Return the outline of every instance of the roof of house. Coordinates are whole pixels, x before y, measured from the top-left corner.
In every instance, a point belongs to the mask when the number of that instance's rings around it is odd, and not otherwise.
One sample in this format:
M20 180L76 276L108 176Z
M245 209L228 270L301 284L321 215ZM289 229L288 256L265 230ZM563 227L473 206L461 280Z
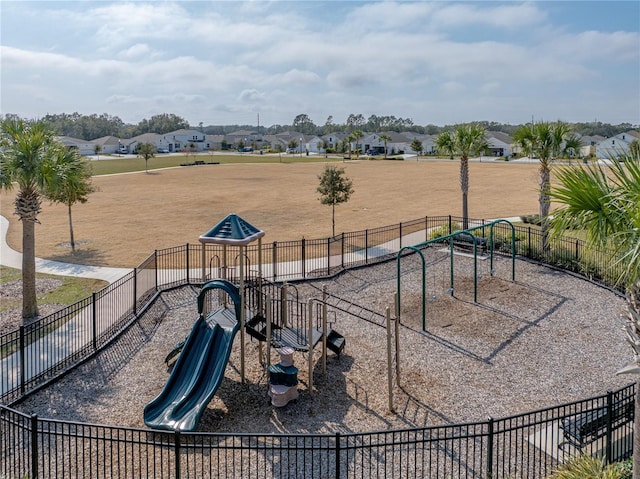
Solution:
M162 135L155 133L145 133L132 138L131 137L131 142L146 143L155 143L160 139L162 138Z
M112 136L106 136L92 140L92 144L93 143L104 146L105 145L115 145L119 144L120 140L118 137Z
M179 129L165 134L162 136L198 136L205 135L200 131L192 129Z
M513 139L506 133L498 131L486 131L486 136L494 138L508 145L512 144L513 143Z

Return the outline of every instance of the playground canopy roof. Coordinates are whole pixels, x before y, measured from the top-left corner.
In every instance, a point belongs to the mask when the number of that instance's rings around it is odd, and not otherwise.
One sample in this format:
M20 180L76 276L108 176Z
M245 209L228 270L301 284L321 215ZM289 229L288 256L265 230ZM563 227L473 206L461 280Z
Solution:
M208 231L198 238L201 243L223 244L238 245L242 246L246 245L259 238L265 235L265 232L257 228L237 215L233 213L227 216Z

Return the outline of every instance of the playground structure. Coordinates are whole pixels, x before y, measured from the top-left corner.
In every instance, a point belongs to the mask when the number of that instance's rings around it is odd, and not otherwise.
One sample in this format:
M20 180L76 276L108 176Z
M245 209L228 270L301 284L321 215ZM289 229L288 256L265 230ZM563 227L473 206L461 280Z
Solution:
M119 471L126 470L127 477L149 477L152 470L159 476L220 477L218 471L233 471L243 477L301 477L307 471L298 464L313 464L314 477L335 469L337 478L347 470L350 478L357 464L367 468L360 477L370 477L382 471L389 477L402 471L393 469L394 464L426 476L436 474L440 477L475 477L486 470L486 477L519 476L523 470L526 477L540 477L560 460L557 455L546 455L542 450L556 448L552 434L537 433L538 428L606 405L633 402L634 390L631 386L603 397L555 407L549 411L487 421L479 426L455 426L456 433L449 427L423 427L415 431L381 431L362 434L328 434L329 447L319 444L316 437L307 441L295 436L274 435L250 441L243 434L233 435L233 444L217 433L180 434L172 431L143 431L131 429L80 425L66 422L54 423L49 419L32 417L7 408L0 408L5 444L10 447L4 467L11 477L36 477L38 471L62 470L54 477L73 477L72 471L64 458L76 455L80 458L74 466L86 468L83 476L101 477L116 477ZM149 263L154 269L142 265L128 278L127 286L137 281L138 289L133 286L131 298L143 298L133 312L146 310L150 297L141 286L150 279L158 290L170 291L180 285L200 286L199 278L191 272L200 270L199 255L190 255L188 247L156 252ZM606 458L620 458L629 449L614 444L606 449ZM130 305L121 287L93 299L120 296L123 307ZM523 241L519 241L519 255L533 250ZM237 284L238 265L229 269L229 277ZM194 450L206 451L200 459L205 465L193 461ZM599 450L599 443L590 443L584 446L586 452ZM110 460L90 462L103 450ZM109 307L109 318L119 319L118 310ZM526 475L527 467L536 464L533 475ZM403 460L398 462L395 456L401 448ZM249 277L248 286L260 279ZM445 470L437 470L446 463L452 465ZM526 239L526 234L520 226L520 237ZM176 274L178 264L182 265L181 275ZM561 456L574 450L568 446ZM93 307L100 321L99 308ZM525 453L515 455L514 448ZM213 289L209 294L215 299L216 294ZM277 292L270 296L277 302ZM98 336L96 342L101 345L103 340ZM296 462L290 462L294 451ZM327 456L328 463L319 461ZM286 293L290 299L296 294ZM396 320L392 329L399 327Z
M236 334L240 331L240 362L241 382L245 382L245 331L260 343L260 358L263 358L263 345L267 345L264 366L271 374L271 346L285 351L285 370L292 366L293 351L305 352L308 358L308 392L313 395L314 348L321 343L322 373L326 374L327 348L339 355L344 349L346 338L328 326L326 301L309 300L307 305L289 297L286 282L282 287L262 279L260 261L257 274L253 277L246 266L248 258L245 252L246 245L256 239L260 240L265 233L232 213L199 238L202 243L223 244L223 253L220 268L223 278L206 281L197 297L198 317L188 338L174 347L165 360L166 364L179 353L178 358L162 392L144 408L144 423L151 428L181 431L194 431L200 418L222 381ZM297 388L293 390L291 386L297 385L297 367L295 384L272 383L269 392L274 405L281 406L298 397ZM228 246L239 248L239 268L230 268L227 263ZM207 264L204 246L202 265ZM203 282L207 279L203 265Z
M402 308L401 295L401 260L404 254L411 251L417 253L421 261L422 272L421 297L422 330L426 331L427 280L427 265L423 251L427 248L439 245L444 245L448 247L449 268L449 280L447 294L453 295L455 291L455 276L454 259L456 252L456 248L471 248L473 260L473 301L477 304L478 282L480 276L478 272L478 257L479 247L489 252L489 273L492 277L494 273L494 227L501 223L509 224L511 231L510 245L511 267L511 281L515 281L515 257L516 253L515 240L515 229L512 223L505 219L498 219L488 223L458 231L410 246L401 247L396 256L397 281L396 292L396 317L400 321ZM487 228L489 229L489 239L475 235L479 230L484 233Z

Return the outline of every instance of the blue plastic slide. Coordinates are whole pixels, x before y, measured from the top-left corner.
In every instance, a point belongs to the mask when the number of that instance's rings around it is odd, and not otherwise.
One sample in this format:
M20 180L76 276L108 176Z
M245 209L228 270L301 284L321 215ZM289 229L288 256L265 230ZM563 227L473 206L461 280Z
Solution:
M235 336L239 329L240 315L240 299L237 286L223 280L217 280L206 283L202 288L198 297L198 308L199 316L161 393L144 408L144 423L151 428L186 431L192 431L196 428L200 418L222 381ZM209 290L218 288L227 292L235 304L235 311L223 308L205 318L202 314L205 294Z

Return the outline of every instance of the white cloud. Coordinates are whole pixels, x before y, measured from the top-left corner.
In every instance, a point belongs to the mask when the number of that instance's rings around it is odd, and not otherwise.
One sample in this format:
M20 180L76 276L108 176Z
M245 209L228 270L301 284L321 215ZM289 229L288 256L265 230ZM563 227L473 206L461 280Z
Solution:
M433 114L445 108L462 116L484 113L488 102L498 103L508 95L509 102L501 107L509 115L541 105L556 111L548 117L561 117L563 105L584 101L577 92L610 91L609 112L627 117L640 116L632 101L638 100L640 34L636 31L603 32L585 28L567 17L562 24L550 15L556 10L542 2L283 2L155 2L41 3L38 11L25 1L24 8L3 9L2 65L3 69L3 111L21 111L32 98L13 92L19 83L52 97L38 103L49 105L59 102L58 111L85 110L84 105L124 117L180 109L185 117L209 115L213 123L225 123L215 115L254 115L257 104L276 123L291 122L297 113L313 113L318 123L330 115L340 119L358 111L417 118L413 120L438 123ZM549 103L530 99L532 90ZM21 24L21 30L4 28L6 24ZM607 118L603 112L593 112L589 117ZM42 79L46 79L48 90L41 89ZM27 108L38 110L36 102Z

